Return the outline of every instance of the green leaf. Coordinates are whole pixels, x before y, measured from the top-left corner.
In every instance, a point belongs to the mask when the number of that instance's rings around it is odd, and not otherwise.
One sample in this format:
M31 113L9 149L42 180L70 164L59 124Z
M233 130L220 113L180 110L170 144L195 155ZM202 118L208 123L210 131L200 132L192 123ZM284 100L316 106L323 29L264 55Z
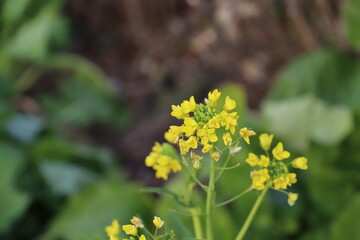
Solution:
M58 13L60 4L56 1L51 1L41 9L38 15L23 24L11 40L7 41L4 45L4 53L14 58L24 60L40 61L45 60L45 58L49 53L52 42L56 41L60 38L59 33L64 34L64 29L65 23Z
M346 206L345 210L341 212L341 213L333 223L331 228L332 234L332 240L355 239L360 239L360 220L359 216L360 210L360 194L356 194L353 198L350 204Z
M3 6L1 13L2 20L4 25L4 29L9 28L20 21L23 17L26 9L31 1L32 0L6 0L4 5Z
M128 223L132 216L139 215L145 216L145 220L148 216L150 211L150 204L149 199L139 193L134 185L120 181L111 180L98 183L92 187L83 191L78 194L73 196L56 219L51 223L48 231L39 239L46 240L61 239L68 240L91 239L105 239L106 235L104 230L105 226L110 225L113 219L118 219L121 225Z
M342 15L344 16L345 24L345 33L347 37L349 42L358 50L360 50L360 34L359 30L360 22L360 14L359 16L360 8L360 2L357 0L347 0L343 6L342 11Z
M98 176L92 172L82 167L72 164L60 162L42 162L39 167L40 171L53 192L57 194L64 195L68 195L73 194L77 192L81 189L95 182L98 178Z
M273 100L282 100L306 95L310 95L321 99L328 103L336 105L345 105L352 109L359 106L358 95L360 91L360 63L358 59L350 55L333 50L326 49L322 49L304 55L298 58L285 67L272 89L268 99Z
M6 124L5 128L8 133L15 138L21 141L26 142L33 142L37 137L40 132L43 128L44 122L42 118L35 116L28 115L22 114L16 114L16 115L9 119Z
M267 101L263 106L262 112L269 131L284 139L289 146L296 150L303 151L308 148L311 140L321 144L331 146L339 143L350 133L353 128L353 120L351 111L346 107L343 106L329 105L322 101L311 96L304 96L280 101Z
M23 163L23 156L19 152L19 150L12 147L4 143L0 143L0 193L0 233L6 231L11 225L26 209L30 201L30 197L26 194L18 190L15 185L18 174L21 167Z

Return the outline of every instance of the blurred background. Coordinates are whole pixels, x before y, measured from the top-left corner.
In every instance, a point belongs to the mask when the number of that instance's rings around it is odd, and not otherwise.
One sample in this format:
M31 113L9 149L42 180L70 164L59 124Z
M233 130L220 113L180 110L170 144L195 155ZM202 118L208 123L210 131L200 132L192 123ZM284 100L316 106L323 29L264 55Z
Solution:
M201 102L208 91L217 88L238 101L237 110L240 114L240 126L248 126L260 132L271 132L296 156L308 156L310 170L298 173L299 182L291 191L301 193L297 204L291 208L286 204L286 196L271 191L261 208L248 234L248 239L347 240L360 239L360 84L360 1L356 0L267 0L145 0L1 0L0 5L0 240L74 240L107 239L103 229L116 217L124 224L135 214L148 220L155 214L165 218L179 233L179 237L190 236L189 218L167 211L174 207L169 198L140 193L137 189L142 186L162 186L164 182L155 179L152 170L144 168L144 159L150 151L154 141L164 141L163 133L174 120L170 115L171 106L193 95ZM217 213L217 239L233 239L258 195L251 192L242 200L232 204ZM228 171L219 185L218 198L225 200L250 186L249 170L244 164L244 168ZM259 150L255 137L253 146L246 146L232 161L243 162L247 152ZM180 178L174 177L164 185L169 189L181 190Z

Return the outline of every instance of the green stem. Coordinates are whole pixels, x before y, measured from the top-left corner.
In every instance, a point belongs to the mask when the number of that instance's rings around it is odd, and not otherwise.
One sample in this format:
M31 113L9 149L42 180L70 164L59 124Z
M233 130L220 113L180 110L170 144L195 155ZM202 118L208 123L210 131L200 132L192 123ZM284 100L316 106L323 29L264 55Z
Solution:
M231 155L232 154L228 153L227 157L223 166L218 175L215 180L216 181L218 181L223 172L227 165L231 157Z
M213 240L213 231L212 222L213 208L214 202L215 184L216 164L215 160L211 158L211 166L210 170L209 183L207 191L206 210L206 234L207 240Z
M199 214L199 209L197 208L194 208L190 209L190 211L192 214L192 218L194 229L195 234L195 238L199 239L203 239L203 233L202 229L201 222Z
M182 165L185 169L191 178L205 191L207 191L208 187L201 183L199 179L193 174L186 164L186 160L182 155L181 157L183 161Z
M256 213L267 192L269 188L270 184L270 180L259 196L249 214L244 224L238 234L235 240L242 240L246 233L250 225L251 224Z
M251 191L252 189L253 188L249 188L244 191L233 197L232 198L221 203L216 204L215 207L220 207L225 205L234 201L245 194Z

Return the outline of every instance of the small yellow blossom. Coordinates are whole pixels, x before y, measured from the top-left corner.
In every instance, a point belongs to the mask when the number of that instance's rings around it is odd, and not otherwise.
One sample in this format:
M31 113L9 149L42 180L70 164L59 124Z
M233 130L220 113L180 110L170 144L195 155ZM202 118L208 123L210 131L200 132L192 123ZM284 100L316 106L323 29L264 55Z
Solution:
M296 175L295 173L290 173L286 175L286 181L289 187L290 185L291 187L291 185L296 183L297 182Z
M257 190L261 190L265 188L265 185L266 181L270 179L270 177L268 169L261 169L263 170L253 171L251 172L252 182L252 188L256 189Z
M212 153L212 155L211 155L214 160L217 161L218 161L220 157L220 153L216 151L217 152Z
M249 153L248 155L248 159L247 157L246 161L249 165L253 167L257 165L259 161L259 157L253 153Z
M236 106L236 102L229 97L227 95L223 108L225 111L229 111L233 110Z
M146 237L142 234L139 238L139 240L146 240Z
M271 135L264 133L262 134L261 134L259 138L260 142L260 144L263 150L268 151L270 148L273 138L274 135Z
M231 133L226 133L223 135L223 139L225 146L226 146L230 145L228 144L232 142L232 138L230 134Z
M299 157L295 159L294 159L291 164L292 164L293 167L296 168L304 170L307 170L308 168L307 162L307 158L303 157Z
M205 99L205 103L209 106L214 107L216 107L216 104L221 94L221 92L220 92L216 89L213 91L208 93L208 99Z
M198 137L202 138L201 139L201 144L206 144L210 141L211 142L215 142L219 139L218 138L215 133L215 129L211 128L201 128L203 129L199 129L197 133Z
M110 240L119 240L119 237L114 235L111 235L109 236Z
M185 100L181 105L181 108L184 113L188 113L193 112L196 108L196 103L193 96L191 97L190 97L189 101Z
M288 204L291 206L293 206L298 198L298 195L300 194L295 193L291 193L291 191L288 195Z
M273 181L274 187L276 189L286 189L288 184L288 180L287 182L286 179L282 176L278 178Z
M205 144L201 151L204 153L206 153L212 150L213 149L213 145L209 144Z
M196 160L193 161L193 167L196 169L200 168L200 164L201 165L199 160L194 159Z
M105 230L107 234L109 237L117 235L120 233L120 226L117 220L115 220L117 219L113 220L111 225L106 227Z
M262 155L261 154L260 159L257 164L262 167L268 167L270 162L270 159L264 155Z
M190 157L195 160L200 160L204 157L198 155L193 152L190 152Z
M153 220L153 224L154 224L156 228L160 228L164 225L164 221L160 218L156 216L155 216Z
M247 128L244 128L240 129L240 136L245 140L247 144L250 144L250 140L249 137L252 136L256 135L256 132L252 130L250 130Z
M135 225L129 224L127 225L123 225L122 228L123 230L126 234L136 236L138 232L138 231Z
M184 119L184 126L182 128L183 131L187 137L191 136L195 131L198 127L198 125L196 121L192 118L188 118L188 117Z
M272 151L273 156L278 160L282 160L290 157L290 153L288 151L284 151L283 146L283 145L280 141L277 145Z
M178 119L185 119L183 118L190 116L186 113L185 113L181 107L177 105L178 106L174 105L173 105L171 106L172 110L171 114L174 118L175 117Z
M129 221L136 226L138 228L144 228L144 226L140 218L139 218L135 216L133 216L133 218Z

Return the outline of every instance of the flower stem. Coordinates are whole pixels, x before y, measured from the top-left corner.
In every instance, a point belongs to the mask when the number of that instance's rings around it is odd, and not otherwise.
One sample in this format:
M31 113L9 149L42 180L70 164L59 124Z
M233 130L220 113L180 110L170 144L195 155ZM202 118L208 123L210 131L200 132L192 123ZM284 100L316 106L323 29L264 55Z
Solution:
M199 209L197 208L191 208L193 209L189 209L192 214L192 218L194 229L195 234L195 238L199 239L203 239L203 233L202 229L201 222L199 214Z
M244 191L233 197L232 198L220 203L216 204L215 207L220 207L225 205L234 201L240 197L244 195L252 190L252 188L249 188Z
M214 203L215 184L216 164L215 160L211 158L211 165L210 170L209 183L207 191L206 210L206 234L207 240L213 240L213 234L212 219Z
M268 183L259 196L256 201L247 218L244 224L238 234L235 240L242 240L246 233L250 225L251 224L256 213L267 192L269 188L270 184L270 182L268 182Z

